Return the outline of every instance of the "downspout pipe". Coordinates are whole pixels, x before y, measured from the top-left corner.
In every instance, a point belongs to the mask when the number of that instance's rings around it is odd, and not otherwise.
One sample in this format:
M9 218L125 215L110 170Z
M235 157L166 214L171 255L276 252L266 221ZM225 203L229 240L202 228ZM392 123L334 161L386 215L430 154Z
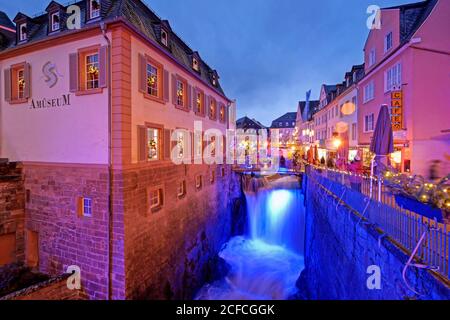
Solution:
M107 294L108 300L112 300L112 275L113 257L112 252L113 244L112 246L113 234L113 205L112 201L113 187L112 152L112 82L111 49L111 42L106 33L106 25L103 21L100 26L103 36L107 43L107 55L108 81L108 224L107 236L108 264L108 285Z

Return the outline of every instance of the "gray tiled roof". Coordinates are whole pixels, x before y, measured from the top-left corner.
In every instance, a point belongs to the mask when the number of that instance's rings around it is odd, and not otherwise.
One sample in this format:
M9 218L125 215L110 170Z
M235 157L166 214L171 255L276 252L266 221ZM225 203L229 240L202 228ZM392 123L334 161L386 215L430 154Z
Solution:
M278 118L272 122L271 128L294 128L297 116L297 112L289 112ZM282 123L282 125L279 124ZM288 125L285 124L288 123ZM294 125L291 124L294 123Z
M212 75L214 71L207 63L200 59L200 73L192 69L192 56L195 51L190 48L176 33L170 30L170 44L168 49L160 43L161 25L163 24L170 27L167 21L163 20L156 15L146 4L139 0L102 0L102 5L101 20L105 21L109 21L121 18L130 24L140 33L151 40L167 53L193 73L197 74L201 78L212 87ZM27 43L40 41L48 37L48 15L45 13L29 19L30 23L28 30L28 38ZM99 25L101 21L91 22L86 22L86 7L87 1L79 1L72 3L80 7L82 19L82 29L88 25ZM61 20L62 24L60 33L69 32L65 25L66 15L63 10ZM11 41L6 45L0 48L0 50L10 49L18 46L15 41ZM215 88L220 94L225 95L219 81L218 80Z
M246 116L242 118L241 118L236 121L236 128L241 129L247 130L248 129L263 129L267 128L258 121L254 119L251 119Z
M408 42L414 34L423 23L437 3L437 0L427 0L418 2L402 5L384 8L382 9L400 9L400 38L401 44Z
M309 108L307 116L305 113L306 103L306 101L300 101L299 103L299 107L302 117L303 121L309 121L311 120L313 115L319 110L320 101L316 100L314 100L309 102Z

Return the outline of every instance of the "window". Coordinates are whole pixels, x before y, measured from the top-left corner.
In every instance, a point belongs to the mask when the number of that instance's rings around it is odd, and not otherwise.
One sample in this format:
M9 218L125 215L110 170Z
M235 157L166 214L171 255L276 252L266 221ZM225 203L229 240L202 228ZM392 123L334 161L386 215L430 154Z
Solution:
M203 115L205 114L204 103L204 93L198 89L196 89L196 109L195 111L197 115Z
M212 84L215 86L217 86L217 77L214 73L212 76Z
M177 196L179 199L183 198L186 194L186 181L184 180L182 181L180 181L177 186Z
M181 80L177 79L176 82L176 98L177 98L176 102L179 107L184 107L185 105L185 83Z
M202 175L197 175L195 179L195 185L197 190L200 190L202 187L203 182L203 178Z
M91 198L81 197L79 198L78 199L78 215L81 216L88 217L92 217L92 211L93 213L92 206L92 200Z
M165 30L161 30L161 41L163 45L167 47L168 45L168 34Z
M96 18L100 16L100 4L98 0L90 0L90 19L92 19Z
M99 88L99 59L98 53L96 53L92 54L86 55L86 60L85 64L86 68L86 89L89 90L95 89Z
M226 122L226 110L224 105L222 103L220 106L219 118L222 123Z
M200 70L199 65L198 59L194 57L193 60L193 68L195 71L199 71Z
M19 100L24 99L25 86L26 84L24 74L24 69L20 69L18 70L17 71L17 97Z
M225 167L222 166L221 169L221 176L224 177L225 177L226 173Z
M149 201L149 206L151 211L154 212L162 208L163 204L163 189L160 187L152 189L149 192L149 197L148 195Z
M216 120L217 116L216 103L215 99L211 98L210 100L209 113L209 118L212 120Z
M178 155L177 155L179 159L183 159L185 155L186 143L187 145L186 136L187 132L181 132L181 131L177 133L177 138L176 143L177 145Z
M371 81L369 84L364 87L364 103L365 103L373 99L374 99L374 81Z
M52 14L51 15L51 31L58 31L60 28L60 19L59 12L57 12Z
M351 137L352 135L352 140L356 140L357 132L357 125L356 123L352 123L352 130Z
M149 63L147 63L146 73L146 77L147 83L146 82L147 90L146 89L147 93L148 94L155 97L159 97L159 73L158 68Z
M402 84L401 69L401 65L402 64L398 63L386 71L385 76L385 92L386 92L397 89L401 89Z
M389 51L392 48L393 44L393 36L392 32L390 32L386 35L385 40L385 52Z
M353 98L352 96L352 105L354 106L352 106L356 112L357 99L355 95Z
M372 48L369 53L369 67L372 66L376 63L376 52L375 48Z
M374 113L367 115L363 118L365 119L364 124L364 131L366 132L370 132L374 130Z
M147 137L148 151L147 160L151 161L160 160L161 158L161 129L155 128L147 128Z
M19 41L26 41L27 39L27 27L26 23L19 25Z

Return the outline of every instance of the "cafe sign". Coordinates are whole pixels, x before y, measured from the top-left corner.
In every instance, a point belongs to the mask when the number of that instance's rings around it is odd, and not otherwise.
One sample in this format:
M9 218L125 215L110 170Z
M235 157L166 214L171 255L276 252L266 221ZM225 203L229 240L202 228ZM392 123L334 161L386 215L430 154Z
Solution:
M393 131L398 131L403 130L403 92L401 91L393 91L391 94L391 120Z

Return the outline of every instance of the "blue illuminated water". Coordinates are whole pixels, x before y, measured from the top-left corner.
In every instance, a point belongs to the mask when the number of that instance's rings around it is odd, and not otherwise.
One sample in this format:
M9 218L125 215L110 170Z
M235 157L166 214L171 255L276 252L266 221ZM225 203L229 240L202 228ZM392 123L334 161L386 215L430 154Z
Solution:
M304 227L304 216L303 197L296 178L286 177L270 183L260 189L246 192L249 231L246 236L232 238L218 255L230 265L231 269L228 275L223 279L214 283L205 285L199 292L196 299L207 300L283 300L296 293L295 283L304 267L303 251Z

